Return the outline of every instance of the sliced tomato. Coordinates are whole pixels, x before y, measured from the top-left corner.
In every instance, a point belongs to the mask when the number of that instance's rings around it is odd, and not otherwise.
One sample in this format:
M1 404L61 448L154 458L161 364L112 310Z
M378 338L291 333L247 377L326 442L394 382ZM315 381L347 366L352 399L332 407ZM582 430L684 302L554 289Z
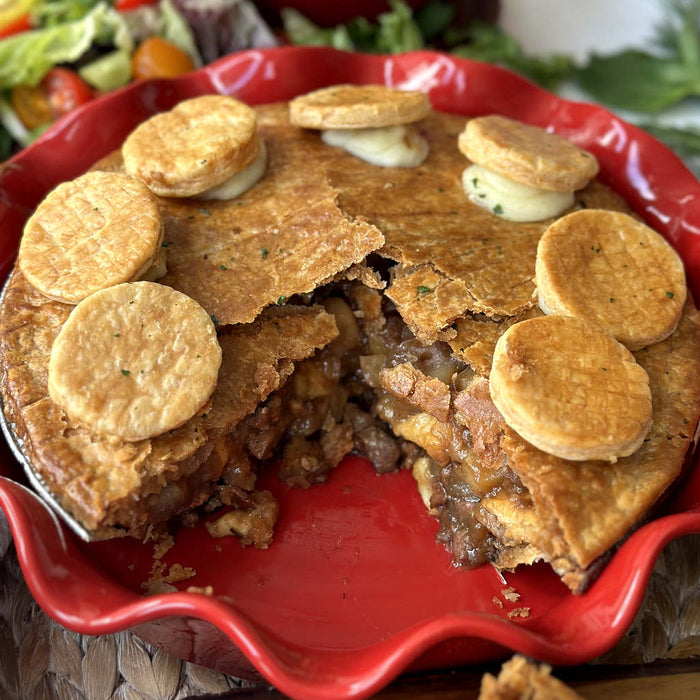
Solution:
M119 11L127 11L136 9L142 6L156 4L160 0L116 0L115 4L115 8Z
M21 32L29 30L33 28L31 21L30 15L26 14L11 22L0 27L0 39L8 37Z
M12 89L10 97L12 107L23 124L30 130L52 122L93 98L93 91L75 72L69 69L57 67L50 70L37 86L20 85Z
M21 85L13 88L10 95L10 99L11 105L17 116L24 126L28 129L33 129L53 121L50 107L44 91L38 86L29 86Z
M72 111L79 106L88 102L93 98L93 92L90 86L75 72L66 68L57 67L48 71L40 83L40 87L46 96L53 118L57 118Z
M153 36L143 41L137 48L132 57L132 75L134 79L161 78L173 77L187 73L195 69L192 58L184 51L171 42L157 36Z
M31 27L27 25L29 18L29 11L38 0L0 0L0 37L7 36Z

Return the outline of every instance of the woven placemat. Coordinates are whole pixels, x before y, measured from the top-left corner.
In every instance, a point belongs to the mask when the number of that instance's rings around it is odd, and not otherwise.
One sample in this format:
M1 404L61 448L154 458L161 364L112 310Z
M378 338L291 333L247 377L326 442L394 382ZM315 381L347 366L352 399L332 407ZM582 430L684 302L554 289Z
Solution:
M125 700L129 699L178 700L193 696L225 694L233 688L256 687L255 683L231 677L178 659L142 641L128 631L98 637L82 635L67 630L46 616L38 607L25 584L12 546L0 563L0 699L22 700L56 698L60 700ZM626 635L613 650L591 663L618 664L648 663L662 659L681 659L700 656L700 536L681 537L667 546L657 562L642 606Z

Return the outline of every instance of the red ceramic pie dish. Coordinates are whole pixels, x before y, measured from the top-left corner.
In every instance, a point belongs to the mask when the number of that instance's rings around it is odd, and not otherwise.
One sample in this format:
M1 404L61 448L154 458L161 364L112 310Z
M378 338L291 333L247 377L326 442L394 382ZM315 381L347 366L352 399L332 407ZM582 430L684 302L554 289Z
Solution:
M362 698L373 694L405 669L452 667L497 659L518 651L554 664L579 664L602 654L620 639L636 614L657 556L672 538L700 531L700 467L690 459L686 475L653 516L623 543L586 594L573 596L547 566L523 567L503 577L488 565L469 572L455 568L435 538L437 523L426 513L409 472L377 476L366 461L351 457L332 473L327 483L304 491L285 487L271 473L263 479L282 504L274 544L267 550L242 549L235 538L212 540L203 527L181 530L163 561L188 567L191 577L177 584L180 592L145 596L141 587L153 564L153 546L128 539L89 544L78 541L26 486L20 468L7 448L0 456L0 504L9 519L26 583L42 608L64 626L91 635L129 629L175 655L234 675L261 676L294 698ZM237 53L180 79L139 83L93 102L64 119L36 143L0 167L0 271L4 280L11 268L25 218L52 187L85 171L95 160L116 148L139 122L185 98L209 92L231 93L252 104L279 101L334 82L382 83L429 92L435 109L472 116L498 113L555 130L598 156L602 179L624 196L645 221L668 238L683 258L695 298L700 290L700 183L665 146L599 107L563 101L505 70L428 51L383 57L345 53L325 48L287 48ZM521 598L509 603L500 592L512 585ZM213 595L186 591L189 586L213 589Z

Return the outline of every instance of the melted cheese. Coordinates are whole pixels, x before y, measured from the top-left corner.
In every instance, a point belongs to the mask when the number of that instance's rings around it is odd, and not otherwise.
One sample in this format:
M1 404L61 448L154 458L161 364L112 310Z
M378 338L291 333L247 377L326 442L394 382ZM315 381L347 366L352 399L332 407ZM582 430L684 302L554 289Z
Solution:
M266 168L267 156L265 144L261 141L259 154L255 160L247 167L222 183L198 195L198 198L209 199L228 200L239 196L256 184L262 177Z
M548 191L522 184L500 175L482 166L474 164L465 169L462 178L463 186L468 198L477 204L510 221L523 222L539 221L557 216L574 204L574 192Z
M388 167L414 167L420 165L428 155L429 145L412 126L391 126L389 127L358 129L333 129L323 131L321 135L323 141L329 145L343 148L353 155L374 165Z

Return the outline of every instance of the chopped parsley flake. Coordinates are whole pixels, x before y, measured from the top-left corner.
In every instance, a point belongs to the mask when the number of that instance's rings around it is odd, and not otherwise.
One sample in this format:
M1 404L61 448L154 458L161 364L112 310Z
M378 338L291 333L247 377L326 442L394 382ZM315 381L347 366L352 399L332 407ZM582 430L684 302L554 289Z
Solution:
M472 184L474 187L474 188L478 187L478 177L477 179L476 177L472 179Z
M666 291L666 295L668 298L672 298L674 297L674 293L669 291Z
M261 248L261 258L264 260L267 256L269 252L266 248L262 247Z
M615 299L611 297L610 300L609 298L610 303L614 303Z
M287 299L288 298L284 295L280 295L282 296L279 296L276 302L277 305L282 305Z
M210 317L215 327L219 326L218 325L218 318L214 315L212 314Z
M161 247L166 248L172 245L172 241L163 241L161 245Z
M223 271L229 270L228 269L228 267L222 264L220 266L219 264L219 269Z
M200 210L205 216L211 216L211 212L205 208L201 207Z
M502 215L503 213L503 208L500 204L496 204L493 208L493 213L497 215Z
M121 373L125 376L129 376L131 373L129 370L125 369L121 369Z
M438 187L438 192L443 193L445 192L445 189L442 187Z
M420 285L416 288L419 294L424 294L429 293L433 291L430 287Z

